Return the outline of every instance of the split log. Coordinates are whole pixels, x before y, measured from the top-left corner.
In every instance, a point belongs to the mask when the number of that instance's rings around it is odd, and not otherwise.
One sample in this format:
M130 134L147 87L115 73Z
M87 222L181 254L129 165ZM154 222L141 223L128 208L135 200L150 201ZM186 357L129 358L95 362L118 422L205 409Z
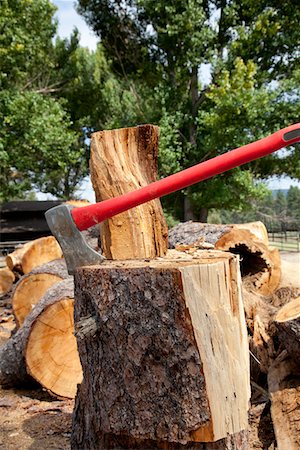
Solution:
M299 362L291 359L285 350L276 359L269 370L268 377L268 383L271 400L271 412L278 450L299 450L300 446L300 390L299 381L300 377Z
M245 439L248 420L247 416L249 396L249 355L241 292L240 275L237 258L225 252L197 252L192 256L186 255L177 260L162 258L148 262L142 261L106 261L100 266L78 268L75 278L75 327L78 331L78 346L84 377L77 394L72 433L72 449L154 449L158 448L171 449L187 448L192 449L237 449L248 448ZM222 439L222 443L200 444Z
M97 132L92 135L90 168L92 181L97 201L105 200L120 195L147 185L157 179L158 127L150 125L143 125L137 127ZM103 254L110 259L128 259L151 258L164 255L167 250L167 227L159 200L157 199L146 203L114 217L104 222L101 226L101 241Z
M3 295L9 292L11 289L15 280L15 274L7 267L3 267L5 268L0 268L0 295Z
M254 289L259 293L263 295L271 295L279 286L281 275L281 263L278 249L266 246L267 241L265 227L261 222L256 222L248 224L230 225L207 224L187 222L178 225L171 230L169 236L169 242L172 247L176 247L176 244L198 244L204 241L213 244L216 249L232 252L240 255L241 261L241 271L244 284L248 285L249 289Z
M13 313L15 317L17 326L20 327L27 316L35 306L43 297L48 289L53 285L68 277L68 273L64 259L58 259L45 264L34 269L30 272L22 277L16 285L15 289L12 296L12 305Z
M277 337L279 342L287 351L291 358L298 362L299 362L300 358L300 296L288 303L279 310L274 319L274 323L277 329Z
M12 270L17 270L25 274L28 273L36 267L56 259L62 258L62 252L60 247L56 239L52 236L47 236L49 237L44 237L31 241L27 243L22 247L16 250L10 254L6 256L6 263L8 267Z
M76 392L77 384L81 382L82 372L74 332L73 309L74 297L73 280L70 276L68 279L56 284L49 289L46 294L26 318L23 325L0 349L0 384L7 386L22 386L32 383L34 379L39 383L50 393L59 397L74 398Z

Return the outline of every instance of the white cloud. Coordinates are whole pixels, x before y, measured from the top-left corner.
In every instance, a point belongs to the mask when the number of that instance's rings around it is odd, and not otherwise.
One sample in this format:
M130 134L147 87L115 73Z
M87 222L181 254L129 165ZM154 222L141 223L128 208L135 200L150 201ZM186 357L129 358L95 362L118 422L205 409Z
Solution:
M99 40L92 31L88 27L83 18L76 12L73 0L53 0L53 4L58 8L55 16L58 20L58 35L63 38L66 38L70 36L75 27L79 30L80 36L80 42L81 46L87 47L92 50L95 50L98 40Z

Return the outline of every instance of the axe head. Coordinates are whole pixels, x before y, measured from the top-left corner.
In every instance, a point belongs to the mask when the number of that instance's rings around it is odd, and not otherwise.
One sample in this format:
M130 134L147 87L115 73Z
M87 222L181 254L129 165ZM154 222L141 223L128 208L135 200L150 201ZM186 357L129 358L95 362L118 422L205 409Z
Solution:
M102 255L91 248L86 242L83 236L76 226L71 214L72 205L63 204L48 210L45 215L48 225L52 233L55 237L60 245L65 258L69 274L73 275L76 269L81 266L99 264L105 259Z

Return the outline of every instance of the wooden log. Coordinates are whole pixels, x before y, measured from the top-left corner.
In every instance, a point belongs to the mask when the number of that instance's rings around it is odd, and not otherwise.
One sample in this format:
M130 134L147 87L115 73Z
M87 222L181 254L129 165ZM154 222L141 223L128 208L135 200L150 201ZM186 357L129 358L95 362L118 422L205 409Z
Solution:
M300 390L299 381L300 377L299 362L289 357L285 349L275 360L269 370L268 377L268 383L271 401L271 412L278 450L299 450L300 446Z
M282 347L286 349L291 358L298 362L299 362L300 358L300 296L299 298L294 299L281 308L276 315L274 319L274 323L277 329L277 336L278 340Z
M62 258L62 252L60 247L56 239L52 236L46 236L27 243L22 247L16 250L10 254L6 256L6 263L8 267L12 270L16 270L20 271L25 274L28 273L35 268L50 261L57 259Z
M248 423L249 377L249 359L247 337L241 294L241 284L237 258L225 252L198 252L192 256L175 260L162 258L148 262L142 261L107 261L100 266L79 268L75 276L75 328L80 330L78 334L78 347L84 374L83 381L77 394L73 420L72 449L105 449L158 448L171 449L188 448L247 448L243 435ZM217 441L223 439L222 446L205 446L199 442ZM240 443L226 447L224 439L229 436Z
M59 397L73 398L76 392L77 384L81 382L82 372L78 354L76 340L74 336L73 306L74 300L73 279L69 277L68 279L56 284L49 289L46 294L26 318L22 327L0 348L0 384L8 386L23 386L35 380L39 383L50 393Z
M43 297L49 288L56 283L60 282L68 277L68 273L64 259L58 259L42 265L34 269L30 272L22 277L17 283L11 299L13 312L18 328L22 325L27 316L35 306Z
M169 233L169 248L175 248L177 244L189 245L195 243L200 239L204 239L205 241L214 245L223 235L233 230L247 230L255 236L255 240L263 243L268 246L269 244L267 229L263 223L259 221L240 224L211 224L188 221L189 222L180 223L171 229Z
M90 168L92 181L97 201L102 201L147 185L157 179L158 127L150 125L143 125L137 127L97 132L92 135ZM101 227L101 240L103 254L110 259L126 259L153 258L157 256L163 256L167 250L167 227L159 200L157 199L118 215L104 222Z
M171 230L169 236L170 246L175 247L177 243L201 245L203 241L214 245L215 248L221 250L239 254L241 259L241 271L244 284L248 285L248 289L253 289L263 295L271 295L279 286L281 275L281 263L278 249L266 246L267 240L265 228L261 222L256 222L248 224L231 225L207 224L188 222L178 225Z
M0 295L3 295L9 292L11 289L15 280L15 274L7 267L2 267L4 268L0 268Z

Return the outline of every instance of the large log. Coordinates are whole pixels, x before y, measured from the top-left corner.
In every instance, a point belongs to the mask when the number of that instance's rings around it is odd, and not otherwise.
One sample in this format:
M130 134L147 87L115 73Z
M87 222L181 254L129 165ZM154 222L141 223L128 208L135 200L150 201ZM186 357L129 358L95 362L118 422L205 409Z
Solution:
M56 284L49 289L46 294L26 318L22 327L0 348L0 384L7 386L22 386L32 383L34 379L41 384L45 389L54 395L59 397L74 398L78 382L83 378L74 333L73 308L74 299L73 278L68 279Z
M73 420L72 449L154 449L158 448L169 449L185 448L202 449L247 448L246 430L248 422L247 416L249 395L249 359L247 337L241 294L240 274L236 257L224 252L197 252L192 256L186 255L177 260L161 258L153 261L108 261L99 266L79 268L75 276L75 326L78 338L78 346L84 377L77 394ZM220 441L219 443L204 445L199 442Z
M15 317L17 326L21 326L27 316L33 308L41 299L49 288L56 283L59 282L68 277L68 273L64 259L58 259L42 265L34 269L20 279L16 286L11 299L13 312Z
M137 127L97 132L92 135L91 148L91 159L90 163L91 177L97 201L102 201L142 187L156 180L157 174L158 128L149 124ZM101 239L103 254L110 259L126 259L153 258L157 256L163 256L167 250L167 228L159 200L153 200L114 217L104 222L101 227Z
M214 245L216 249L227 251L239 254L241 259L241 271L244 283L250 288L263 295L271 295L279 286L281 275L281 263L278 249L269 247L266 229L261 222L257 222L246 224L230 225L208 224L188 222L179 224L170 231L169 238L170 247L175 248L176 244L199 245L204 241Z
M6 263L8 267L12 270L17 270L25 274L28 273L36 267L46 263L55 259L62 258L62 252L60 247L56 239L52 236L47 236L31 241L27 243L23 246L13 252L6 257Z

